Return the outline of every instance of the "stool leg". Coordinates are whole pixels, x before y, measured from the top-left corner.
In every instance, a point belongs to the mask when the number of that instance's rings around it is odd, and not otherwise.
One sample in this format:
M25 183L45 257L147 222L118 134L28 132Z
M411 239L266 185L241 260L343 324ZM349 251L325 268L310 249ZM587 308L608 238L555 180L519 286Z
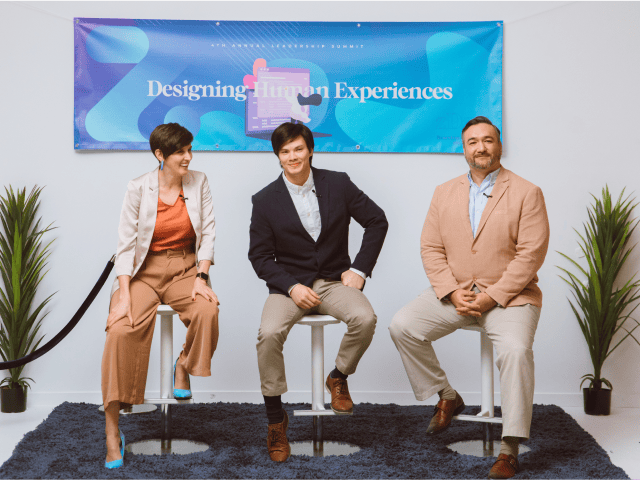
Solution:
M484 423L483 449L483 456L487 457L488 456L494 456L493 430L493 424L489 423Z
M312 410L324 410L324 349L323 326L312 326L311 339L312 358L311 362L312 374ZM323 446L322 416L314 416L313 423L313 443L314 455L322 456Z
M312 358L311 362L312 374L312 410L324 410L324 351L323 326L312 326L312 336L311 340Z
M323 433L322 426L323 428L322 420L322 416L313 416L313 450L314 456L323 456Z
M494 404L493 397L494 393L493 364L493 346L486 332L481 332L481 379L482 383L481 390L481 416L494 417Z
M160 390L161 398L171 398L173 386L173 315L161 315L161 369ZM170 442L171 436L171 405L163 404L161 408L161 439L164 447L164 442Z

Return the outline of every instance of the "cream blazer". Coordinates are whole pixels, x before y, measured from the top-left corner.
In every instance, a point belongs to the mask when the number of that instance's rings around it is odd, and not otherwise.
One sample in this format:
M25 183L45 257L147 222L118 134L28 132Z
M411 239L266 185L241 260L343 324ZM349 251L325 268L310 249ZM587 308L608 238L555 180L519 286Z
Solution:
M111 296L119 289L118 275L129 275L133 279L143 263L149 250L155 227L159 194L158 173L160 168L156 169L129 182L122 207L118 230L118 243L115 264L116 278L112 287ZM189 217L196 234L195 250L197 263L203 260L214 262L215 220L209 185L205 173L190 170L183 178L182 183L186 205Z
M421 238L421 255L426 273L439 299L460 288L468 290L475 284L503 307L531 304L542 307L542 293L538 286L537 272L542 265L547 252L549 240L549 225L544 198L540 188L502 167L482 215L476 234L474 239L469 216L469 198L470 184L466 173L436 188L424 225Z

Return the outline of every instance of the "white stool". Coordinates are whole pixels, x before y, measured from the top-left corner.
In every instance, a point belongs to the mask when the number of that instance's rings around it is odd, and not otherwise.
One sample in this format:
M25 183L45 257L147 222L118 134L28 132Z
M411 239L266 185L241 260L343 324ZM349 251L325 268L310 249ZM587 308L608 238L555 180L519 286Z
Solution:
M313 416L313 442L291 442L291 455L323 456L330 455L346 455L357 452L359 448L345 443L329 442L323 442L322 423L322 416L335 415L332 409L326 410L324 404L325 379L324 372L324 325L337 324L341 322L330 315L305 315L296 324L311 326L311 373L312 387L311 410L294 410L294 416Z
M453 417L453 419L465 421L473 421L477 422L501 424L502 418L494 416L494 393L493 346L487 334L483 328L478 325L470 325L462 329L480 332L481 340L481 411L476 415L458 415Z
M163 454L188 454L207 450L209 446L203 443L186 440L180 440L172 439L171 430L171 406L177 404L193 404L193 399L180 400L173 398L173 370L174 366L173 347L173 316L178 314L170 306L162 304L157 308L157 315L161 317L160 348L160 398L144 398L144 404L161 404L161 438L136 442L126 445L126 450L136 454L152 455Z
M481 457L493 456L497 446L499 451L499 442L494 443L493 434L493 424L502 424L502 418L494 416L494 387L493 364L493 346L486 332L483 328L476 324L461 328L467 330L480 332L481 340L481 407L480 412L476 415L458 415L451 418L455 420L479 422L484 423L484 432L482 441L464 441L446 445L455 452Z

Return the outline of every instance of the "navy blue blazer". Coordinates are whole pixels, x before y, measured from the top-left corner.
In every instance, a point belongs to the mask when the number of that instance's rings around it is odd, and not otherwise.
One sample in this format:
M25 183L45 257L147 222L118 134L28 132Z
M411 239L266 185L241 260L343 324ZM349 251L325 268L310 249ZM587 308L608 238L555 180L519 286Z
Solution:
M288 294L288 288L298 283L311 287L314 280L318 278L340 280L342 273L352 267L370 276L380 253L388 227L387 219L382 209L377 205L352 182L346 173L312 168L321 218L321 232L316 242L306 231L295 208L293 201L281 175L273 182L252 197L253 208L250 229L249 259L259 278L266 281L270 293ZM365 229L360 250L352 264L348 252L348 236L351 217Z

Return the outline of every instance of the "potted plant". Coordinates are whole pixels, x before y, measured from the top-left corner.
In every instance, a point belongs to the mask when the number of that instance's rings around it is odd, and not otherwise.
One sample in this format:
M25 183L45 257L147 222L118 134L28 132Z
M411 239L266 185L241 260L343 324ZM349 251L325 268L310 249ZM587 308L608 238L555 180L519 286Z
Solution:
M565 269L559 267L568 277L559 276L569 285L576 304L569 300L572 309L587 343L594 370L594 374L587 374L582 377L581 387L588 379L589 387L583 389L585 413L593 415L609 415L612 384L602 376L602 365L611 354L625 339L630 338L640 345L633 332L640 324L630 316L639 304L634 305L629 312L625 313L626 309L640 298L638 291L640 280L635 280L635 275L622 286L615 286L616 278L636 245L626 249L627 244L638 222L630 217L635 206L629 198L622 200L624 188L614 206L607 185L602 192L602 200L593 196L595 203L588 211L589 222L584 224L585 232L584 237L576 230L580 238L579 245L588 263L588 269L584 268L568 256L558 252L575 266L583 277L584 281ZM620 332L621 336L615 345L611 346L613 337ZM627 323L630 319L631 329Z
M45 274L46 261L50 253L49 248L51 242L43 247L42 242L42 235L51 230L51 226L41 229L41 218L35 219L39 206L39 197L42 189L36 186L27 197L25 188L14 193L12 188L5 188L6 198L0 195L0 217L4 233L0 231L0 271L4 287L0 289L0 355L3 361L16 360L36 350L43 338L36 339L43 320L47 313L40 315L54 294L50 295L35 307L34 301L38 287ZM1 412L21 412L26 410L27 389L33 379L21 376L24 366L8 370L10 375L0 382Z

